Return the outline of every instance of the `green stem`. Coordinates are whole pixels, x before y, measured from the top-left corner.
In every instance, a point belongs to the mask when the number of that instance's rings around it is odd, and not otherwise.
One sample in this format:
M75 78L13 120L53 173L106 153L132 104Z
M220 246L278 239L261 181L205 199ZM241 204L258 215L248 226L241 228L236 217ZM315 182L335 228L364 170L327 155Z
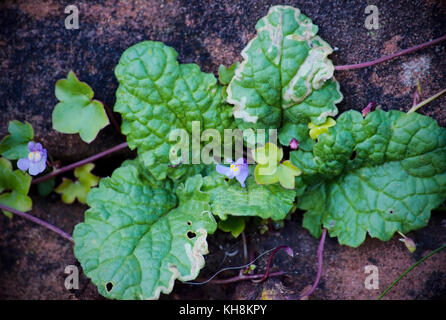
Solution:
M379 300L387 294L398 282L412 270L424 261L435 254L446 248L446 244L445 244L430 253L418 261L404 272L386 289L385 288L384 292L376 299Z
M431 102L445 93L446 93L446 89L444 89L432 96L427 99L424 100L411 108L407 113L411 113L416 111L425 105Z

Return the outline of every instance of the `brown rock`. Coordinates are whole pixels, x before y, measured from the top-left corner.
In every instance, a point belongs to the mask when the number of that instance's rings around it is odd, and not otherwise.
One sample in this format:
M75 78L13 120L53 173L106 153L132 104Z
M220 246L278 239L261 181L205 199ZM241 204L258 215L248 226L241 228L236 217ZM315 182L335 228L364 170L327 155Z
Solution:
M52 130L51 113L55 104L54 83L72 70L95 90L95 97L110 107L114 106L117 83L113 71L123 51L134 43L148 39L162 41L178 50L181 63L198 63L204 71L216 74L219 64L229 65L240 59L240 52L255 33L254 25L276 2L271 0L217 1L141 1L76 1L80 11L80 30L64 29L64 1L56 0L8 1L0 3L0 137L6 134L7 122L14 119L31 122L38 138L54 157L67 163L86 157L122 142L123 138L110 126L104 129L91 145L84 144L77 135L63 135ZM283 1L299 8L319 26L319 34L338 50L331 56L336 65L365 62L446 34L446 3L441 1L374 1L380 12L380 29L369 32L364 26L366 3L320 0L311 2ZM0 215L0 298L59 299L99 299L96 289L85 277L81 278L81 289L72 293L63 288L64 269L67 264L76 264L71 244L42 228L16 217L11 221ZM322 282L310 299L373 299L408 267L425 254L444 243L446 239L440 216L435 213L428 227L410 234L418 243L416 254L410 254L396 237L385 243L370 238L358 249L341 246L333 239L327 239ZM353 108L361 111L371 100L384 109L408 110L412 103L412 94L418 79L421 85L423 99L437 92L446 84L446 47L444 43L370 68L352 71L335 72L345 99L339 106L342 111ZM163 298L190 298L209 299L238 297L242 286L256 290L252 298L259 298L264 285L281 285L280 295L296 296L315 279L316 267L316 250L318 242L301 227L300 217L297 213L292 221L287 221L279 236L270 234L261 237L255 230L249 236L257 254L281 244L290 245L297 254L292 264L285 253L279 251L272 268L288 271L289 275L260 284L245 283L222 286L210 285L193 287L177 283L172 295ZM390 299L445 299L446 251L424 262L387 294ZM63 205L56 196L53 200L35 198L33 213L71 232L75 224L83 220L84 205ZM210 238L210 253L207 257L207 264L200 277L206 278L223 266L244 264L241 254L229 258L224 252L236 248L242 252L240 239L234 240L221 232ZM442 126L446 126L445 95L419 111L435 118ZM378 265L380 277L380 290L367 290L364 286L366 264ZM99 174L106 175L128 154L122 154L119 158L100 162L97 167ZM264 270L264 260L257 270Z

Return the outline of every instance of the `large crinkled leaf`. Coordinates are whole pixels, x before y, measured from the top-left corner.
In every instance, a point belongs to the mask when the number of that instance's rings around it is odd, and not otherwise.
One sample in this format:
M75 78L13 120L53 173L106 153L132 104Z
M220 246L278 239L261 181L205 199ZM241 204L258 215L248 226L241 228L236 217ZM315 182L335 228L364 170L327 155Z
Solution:
M173 145L178 143L169 141L169 134L176 129L185 129L192 138L192 121L199 121L201 132L205 129L214 128L223 133L223 129L228 129L232 127L232 118L231 109L223 100L220 86L213 74L201 72L199 67L194 64L179 64L177 60L177 53L174 49L159 42L145 41L131 47L124 52L115 71L119 84L116 97L115 111L121 113L123 119L122 132L127 135L127 140L131 149L137 148L139 157L157 179L165 179L170 164L169 153ZM187 168L194 170L192 166Z
M363 242L367 233L384 241L390 239L396 230L403 233L426 226L430 217L430 212L444 201L446 194L446 130L442 128L431 118L415 113L408 114L397 111L386 112L379 110L367 115L365 120L358 111L350 111L343 114L337 119L337 125L328 132L320 135L312 153L302 151L292 152L291 161L302 170L310 186L304 195L299 198L299 207L306 211L303 224L315 236L319 236L322 224L332 236L337 236L340 243L355 247Z
M136 162L127 162L113 173L111 178L102 179L99 187L90 191L87 201L91 208L86 212L84 222L76 226L73 235L75 242L74 252L81 264L85 273L98 288L100 293L108 298L123 299L157 299L161 292L170 293L177 278L182 281L193 280L204 265L203 254L207 253L206 235L215 231L217 224L210 213L209 196L201 191L202 177L198 175L191 177L182 185L178 186L175 197L172 185L168 180L152 185L153 178L147 179L147 174L141 171Z
M20 170L13 170L11 162L4 158L0 158L0 203L7 206L20 211L29 211L32 207L32 201L28 194L31 183L31 177L26 173ZM13 215L9 212L3 211L9 218Z
M234 77L228 87L227 92L228 96L227 101L234 105L234 117L244 121L239 123L240 128L278 128L289 123L307 125L310 121L316 124L323 124L327 117L336 115L338 111L335 104L342 100L342 95L339 90L339 85L333 78L334 66L327 56L333 52L329 44L317 36L318 27L298 9L287 6L275 6L270 8L268 15L257 22L257 36L251 40L242 52L243 62L237 67ZM280 141L286 146L289 142L283 136Z
M0 143L0 155L10 160L15 160L27 157L29 152L28 147L28 143L33 140L34 134L33 128L28 122L22 123L16 120L14 120L9 122L8 129L9 135L2 139Z
M60 102L55 106L52 116L53 128L57 131L64 133L71 134L79 133L82 140L88 143L92 142L96 137L100 130L109 124L109 120L105 111L103 104L97 100L93 100L94 93L90 86L84 82L79 81L71 70L66 79L61 79L56 82L55 95Z
M210 194L212 213L224 220L229 216L256 216L264 219L271 218L274 220L279 220L284 219L291 209L296 195L296 191L287 189L278 184L262 185L256 183L251 169L251 174L246 180L244 189L237 181L232 180L226 181L225 176L219 174L215 172L204 178L204 191Z

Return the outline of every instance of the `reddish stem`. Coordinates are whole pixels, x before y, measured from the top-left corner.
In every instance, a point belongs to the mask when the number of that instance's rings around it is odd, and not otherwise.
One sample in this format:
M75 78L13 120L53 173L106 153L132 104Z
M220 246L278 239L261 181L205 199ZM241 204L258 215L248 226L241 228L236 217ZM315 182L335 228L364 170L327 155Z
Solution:
M335 66L335 70L347 70L363 68L375 65L397 57L406 54L411 53L420 49L437 44L438 43L446 40L446 34L439 38L429 41L401 51L394 54L388 55L375 60L356 64L345 65Z
M303 298L307 297L313 293L317 287L319 283L322 274L323 268L323 252L326 235L327 230L323 228L323 232L320 241L317 253L318 257L318 269L316 279L314 283L307 293L303 294L298 300L302 300Z
M199 282L195 282L187 281L182 283L193 285L203 285L208 283L212 281L217 281L215 283L226 283L244 280L263 278L264 276L263 274L259 275L244 275L242 271L238 274L240 275L233 278L218 280L213 280L217 275L224 271L233 270L241 270L246 268L251 265L265 255L271 252L276 250L276 248L265 251L247 264L241 266L233 267L228 267L221 269L215 273L208 279L205 281ZM290 256L291 248L284 246L282 246L287 248L287 252ZM281 274L273 273L269 275L274 275L276 276ZM230 282L225 282L228 281Z
M24 218L42 226L56 233L62 237L74 243L73 239L69 234L54 226L38 218L24 212L22 212L4 205L0 203L0 209L7 211L20 216Z
M290 247L284 245L280 246L279 246L272 251L268 260L266 270L263 276L260 280L258 280L254 281L259 283L265 281L268 277L269 275L270 265L275 254L275 253L281 249L286 249L288 254L292 253L292 249Z
M105 110L111 123L114 128L118 133L122 134L121 131L120 126L113 113L113 112L107 105L103 104Z
M56 170L52 172L47 175L31 180L33 184L37 184L48 180L55 176L65 172L68 171L75 169L75 168L94 161L105 156L125 148L129 145L125 142L118 145L95 155L67 166Z
M240 274L240 275L231 278L225 279L218 279L212 280L208 283L217 284L226 284L231 283L248 280L253 280L261 278L263 279L265 276L265 274L261 274L249 275ZM266 276L273 277L280 276L285 274L285 272L281 271L277 271L279 272L273 272Z

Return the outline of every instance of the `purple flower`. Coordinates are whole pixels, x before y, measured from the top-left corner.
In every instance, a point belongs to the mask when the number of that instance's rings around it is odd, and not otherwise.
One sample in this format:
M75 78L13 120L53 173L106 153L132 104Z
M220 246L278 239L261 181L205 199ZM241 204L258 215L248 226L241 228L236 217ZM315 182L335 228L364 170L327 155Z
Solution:
M28 145L29 153L27 158L19 159L17 163L18 168L24 171L29 170L29 175L37 175L45 170L46 166L47 154L47 150L43 148L40 143L29 142Z
M245 185L245 181L249 174L248 164L247 163L246 159L242 158L240 158L235 162L234 162L230 160L227 162L230 162L230 167L227 167L220 164L217 164L216 169L217 172L226 176L230 179L234 178L235 177L239 182L244 189Z
M294 138L290 141L289 145L292 150L297 150L299 146L299 141Z

